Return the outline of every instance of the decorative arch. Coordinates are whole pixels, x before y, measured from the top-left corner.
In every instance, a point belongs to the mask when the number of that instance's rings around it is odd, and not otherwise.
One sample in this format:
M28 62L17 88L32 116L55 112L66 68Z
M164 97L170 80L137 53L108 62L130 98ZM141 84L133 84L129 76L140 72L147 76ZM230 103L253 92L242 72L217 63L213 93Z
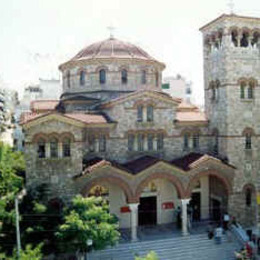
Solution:
M242 190L244 193L247 189L251 189L253 193L254 192L255 194L256 190L255 185L251 183L248 183L244 185Z
M77 71L77 75L80 75L81 71L82 72L88 73L87 72L86 68L82 67L80 67Z
M109 71L107 66L101 65L103 66L99 66L96 68L96 72L99 73L99 71L103 69L104 70L107 72Z
M248 127L247 127L243 130L242 134L243 136L250 135L252 136L256 134L255 133L253 129Z
M256 87L258 85L258 81L254 78L249 78L248 80L248 84L253 87Z
M69 132L65 132L60 135L60 140L63 141L64 139L68 138L73 142L75 142L75 138L73 134Z
M238 81L238 85L242 85L243 86L247 85L248 81L248 79L244 77L240 78Z
M88 185L84 186L80 193L84 196L85 196L88 194L92 187L96 186L97 185L101 185L104 183L116 184L118 186L123 190L126 196L128 202L135 202L132 189L131 188L128 183L121 179L121 178L109 176L110 177L99 177L94 179L88 183L86 184Z
M253 198L255 197L255 193L256 191L255 186L251 183L247 183L249 184L245 184L243 188L243 193L245 196L245 204L247 207L251 207L254 202L253 203L254 199Z
M33 143L37 143L40 139L43 139L46 143L48 140L48 138L46 134L42 133L37 133L39 134L35 134L33 137L32 141Z
M154 100L149 99L145 101L141 100L138 100L134 103L133 108L135 108L135 110L138 106L142 105L143 106L147 106L149 105L154 107L155 109L156 105L156 102L155 104Z
M172 183L175 188L176 188L179 198L185 198L185 194L184 190L183 185L179 179L175 176L171 174L165 173L156 173L151 175L150 175L138 184L137 188L136 189L135 196L136 200L139 200L139 198L143 190L148 184L150 182L153 180L158 179L165 179Z
M118 71L121 72L123 70L127 70L129 73L130 69L128 64L122 64L124 65L120 65L118 68Z
M196 134L200 135L201 134L201 130L198 128L186 128L181 131L181 136L184 136L185 134L192 135Z
M133 135L144 134L144 135L148 134L152 134L156 135L159 134L163 134L165 138L166 137L168 136L168 135L166 131L164 130L166 129L159 129L155 130L152 129L148 130L129 130L125 132L124 136L125 138L129 136L129 135Z
M255 28L255 29L252 30L252 41L251 42L252 46L256 45L259 41L260 35L260 30Z
M57 132L53 132L49 134L48 133L48 138L49 142L52 138L58 139L56 140L60 141L60 134L56 133Z
M209 170L207 171L201 172L195 175L189 182L186 192L186 196L189 197L191 196L192 192L193 185L198 181L199 181L200 178L204 176L213 176L220 180L224 185L227 193L229 196L232 192L232 186L229 180L221 175L220 173L215 170Z
M247 33L248 35L252 32L251 31L248 27L242 27L240 30L241 33Z

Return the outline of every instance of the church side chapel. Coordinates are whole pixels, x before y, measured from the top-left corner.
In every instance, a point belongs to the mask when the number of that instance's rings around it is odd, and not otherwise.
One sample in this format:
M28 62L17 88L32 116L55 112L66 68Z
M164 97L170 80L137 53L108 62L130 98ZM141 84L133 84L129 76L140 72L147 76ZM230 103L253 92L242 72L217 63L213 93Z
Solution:
M200 29L203 36L204 72L205 113L194 105L164 93L161 89L162 73L166 65L152 57L140 47L113 37L93 44L83 49L71 59L59 66L63 81L63 92L59 100L35 101L31 103L31 112L22 115L21 124L26 135L25 150L27 167L26 174L26 185L29 190L43 184L48 187L48 201L58 197L65 202L78 193L84 196L102 196L109 204L110 212L116 215L119 220L120 228L130 228L132 240L137 240L137 226L158 225L176 222L176 210L180 207L182 211L182 233L188 234L187 205L192 209L194 222L209 219L219 221L226 211L245 226L251 226L255 223L256 193L259 188L260 118L260 91L259 87L260 73L260 57L259 52L260 18L224 14Z

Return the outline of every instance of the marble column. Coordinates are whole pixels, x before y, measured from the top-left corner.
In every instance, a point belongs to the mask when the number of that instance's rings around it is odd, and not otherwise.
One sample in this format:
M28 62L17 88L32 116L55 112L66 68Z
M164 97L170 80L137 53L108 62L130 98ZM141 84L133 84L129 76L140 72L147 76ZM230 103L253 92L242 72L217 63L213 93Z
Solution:
M51 157L50 152L50 144L51 143L47 142L45 148L46 150L45 151L46 155L45 153L46 158L50 158Z
M58 145L58 157L61 158L63 157L63 143L59 142Z
M138 218L138 207L139 203L130 203L132 204L128 204L131 211L131 240L133 241L137 241L137 234Z
M183 199L181 200L182 208L182 234L185 236L189 234L188 231L188 222L187 207L188 204L190 200L189 198L187 199Z

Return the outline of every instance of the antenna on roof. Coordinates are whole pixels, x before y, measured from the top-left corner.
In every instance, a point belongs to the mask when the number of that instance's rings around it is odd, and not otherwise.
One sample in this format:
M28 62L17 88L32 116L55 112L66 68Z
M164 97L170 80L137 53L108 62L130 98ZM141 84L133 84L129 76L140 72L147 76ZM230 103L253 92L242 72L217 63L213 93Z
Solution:
M229 12L231 15L234 14L234 10L235 6L234 0L229 0L228 5L227 3L229 10Z
M114 27L111 25L106 28L109 30L110 34L110 39L114 39L114 35L115 27Z

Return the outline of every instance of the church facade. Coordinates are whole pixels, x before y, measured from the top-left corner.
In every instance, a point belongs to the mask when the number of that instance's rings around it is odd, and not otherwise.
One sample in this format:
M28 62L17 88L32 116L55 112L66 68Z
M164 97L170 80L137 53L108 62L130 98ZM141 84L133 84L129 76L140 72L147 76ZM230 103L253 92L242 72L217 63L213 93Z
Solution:
M259 86L260 72L260 19L233 15L223 15L201 28L203 36L205 112L200 111L197 107L180 99L172 97L161 91L161 78L165 65L152 57L139 47L111 37L106 40L88 46L71 59L59 67L63 77L63 93L60 100L35 101L31 103L31 112L22 115L21 124L25 133L26 181L27 189L33 189L40 185L45 185L48 189L48 200L59 198L66 202L75 194L102 196L108 200L111 212L118 217L121 228L131 228L132 240L137 239L137 226L163 224L177 221L175 212L178 207L182 207L182 231L187 234L187 204L191 206L194 220L212 219L218 221L226 211L237 218L242 224L249 226L255 224L256 194L259 188L260 154L260 90Z

